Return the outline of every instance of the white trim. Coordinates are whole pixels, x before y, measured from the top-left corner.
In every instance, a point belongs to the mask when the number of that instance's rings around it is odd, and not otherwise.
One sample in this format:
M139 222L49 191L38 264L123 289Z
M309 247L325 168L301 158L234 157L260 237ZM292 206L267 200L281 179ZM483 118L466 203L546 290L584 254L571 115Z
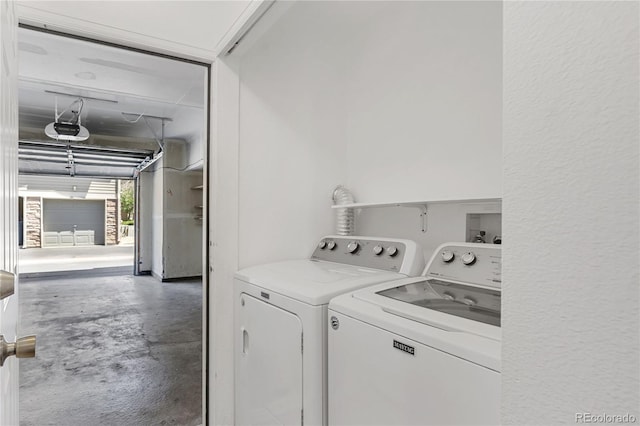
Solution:
M231 55L214 63L215 83L212 89L217 95L213 99L212 110L214 114L212 122L212 135L216 142L209 153L211 172L209 177L212 187L209 212L211 249L209 262L214 268L209 274L209 316L210 320L209 335L210 348L209 359L209 391L210 423L217 425L227 425L234 424L234 391L233 325L233 277L238 268L239 255L238 236L238 207L239 143L239 99L240 89L238 61Z
M108 219L108 203L106 198L103 202L104 204L103 210L104 212L103 224L104 232L104 244L102 245L107 246L108 244L108 231L107 227Z
M219 57L225 57L231 54L237 57L241 57L277 23L299 0L277 1L263 0L262 7L254 7L254 16L248 16L246 24L239 29L235 37L229 38L225 45L221 43L224 47L220 50Z
M82 192L53 191L43 190L40 191L36 190L30 190L26 191L22 190L17 194L21 197L42 197L48 199L59 199L82 200L93 200L116 199L117 197L116 193L104 194L97 194Z
M120 199L121 191L121 180L116 180L116 217L115 221L116 233L116 240L115 244L118 245L120 242L120 235L121 213L121 203Z
M59 32L71 35L90 38L99 41L118 44L123 46L145 50L152 52L205 63L212 63L216 56L216 52L172 41L149 36L124 30L94 22L78 19L31 7L28 3L19 2L16 8L19 23L31 26Z
M244 11L229 30L223 37L216 47L216 57L225 56L230 53L230 51L234 49L236 44L240 42L244 37L266 12L275 2L275 0L253 0Z
M208 199L207 194L209 183L209 158L205 159L209 154L214 144L211 137L209 147L202 144L203 166L201 184L191 188L191 191L197 190L200 194L203 207L202 215L200 219L202 226L202 255L201 259L202 267L202 334L207 338L203 339L202 350L202 369L203 379L201 384L203 397L202 404L202 417L203 425L207 418L207 401L211 399L211 395L215 391L208 392L208 384L209 382L208 373L210 369L209 362L209 349L206 343L210 342L209 331L212 327L209 327L209 290L212 267L213 263L209 262L210 234L212 223L205 219L209 217L208 212ZM213 91L213 66L209 71L207 83L210 91ZM213 116L212 106L209 105L210 116ZM208 129L211 136L212 132L210 123Z
M22 207L21 205L22 213L22 244L19 246L22 248L26 248L27 246L27 242L26 221L26 217L27 197L22 195L18 195L19 201L19 203L21 198L22 202Z
M215 425L235 425L235 398L234 355L232 349L234 344L233 327L234 288L233 277L238 268L239 256L239 154L240 98L239 55L227 55L228 51L251 30L274 2L267 0L254 0L215 49L218 55L212 67L212 99L210 107L211 115L211 143L209 153L210 209L204 209L209 219L209 265L213 267L209 271L209 322L208 333L210 350L208 375L209 385L208 401L209 411L208 423Z
M78 19L32 7L26 2L16 3L16 13L20 24L56 31L72 35L89 38L99 41L118 44L129 47L189 60L210 64L214 62L216 58L226 53L260 18L265 11L273 4L275 0L252 0L221 39L213 50L205 49L191 45L154 37L109 26L96 22Z
M40 236L40 248L44 247L44 199L46 199L41 196L39 197L40 201L40 230L39 228Z

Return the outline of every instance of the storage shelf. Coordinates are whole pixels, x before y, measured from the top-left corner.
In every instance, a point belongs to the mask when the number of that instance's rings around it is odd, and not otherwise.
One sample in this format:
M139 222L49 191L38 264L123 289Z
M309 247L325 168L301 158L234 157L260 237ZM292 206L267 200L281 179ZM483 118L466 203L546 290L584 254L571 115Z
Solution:
M501 202L502 198L481 198L479 199L441 199L418 201L383 202L375 203L356 203L336 205L332 205L331 208L335 209L344 208L372 208L395 207L425 207L431 204L471 204L494 203Z
M202 209L205 207L202 205L195 205L197 206L193 206L198 209Z
M195 186L190 189L194 190L201 190L203 189L203 185L197 185L199 186Z
M422 221L421 230L423 233L427 233L427 214L429 205L442 204L478 204L501 203L502 199L498 197L494 198L464 199L441 199L418 201L385 202L373 203L357 203L334 205L330 206L334 209L339 209L350 208L357 209L374 208L397 207L401 207L416 208L420 209L420 217Z

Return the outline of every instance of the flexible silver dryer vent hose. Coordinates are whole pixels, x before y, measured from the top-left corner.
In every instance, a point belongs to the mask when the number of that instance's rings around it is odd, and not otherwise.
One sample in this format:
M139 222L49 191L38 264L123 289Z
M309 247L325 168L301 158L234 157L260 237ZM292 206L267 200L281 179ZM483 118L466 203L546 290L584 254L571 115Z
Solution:
M336 208L336 235L355 235L355 213L353 208ZM355 202L353 195L350 191L341 185L338 185L333 192L333 201L335 205L350 204Z

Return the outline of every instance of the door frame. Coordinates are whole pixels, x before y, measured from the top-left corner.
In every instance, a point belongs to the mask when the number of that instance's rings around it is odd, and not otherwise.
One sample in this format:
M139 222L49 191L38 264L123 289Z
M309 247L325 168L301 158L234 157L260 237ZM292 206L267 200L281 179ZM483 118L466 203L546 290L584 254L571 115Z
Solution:
M14 5L12 1L3 1L0 5L0 77L0 89L2 93L0 118L2 130L0 141L0 190L2 194L0 200L0 245L0 268L5 273L2 285L6 296L0 300L0 334L5 342L18 342L19 315L18 216L18 96L17 22ZM0 424L17 424L19 420L19 361L14 357L8 357L0 369Z
M16 13L18 26L38 31L43 31L62 36L74 38L127 50L131 50L175 60L194 63L204 66L207 72L206 115L206 136L203 153L203 176L204 192L203 203L204 207L202 215L208 219L203 220L202 297L203 321L202 342L203 352L202 405L202 414L203 424L210 424L209 402L211 398L209 394L209 338L208 334L209 304L209 285L210 281L209 244L207 236L211 235L208 207L209 199L208 191L209 173L209 161L212 141L211 134L211 126L213 110L211 103L211 94L213 78L212 65L216 57L215 53L192 47L110 27L102 26L77 19L25 7L16 4Z
M238 267L238 229L239 111L240 81L238 59L230 53L276 0L250 0L248 5L224 36L212 50L195 47L78 19L39 10L18 3L15 8L19 25L43 29L92 41L198 63L209 65L206 136L203 178L203 231L207 237L203 239L203 424L225 425L234 424L234 389L233 366L233 320L233 277Z

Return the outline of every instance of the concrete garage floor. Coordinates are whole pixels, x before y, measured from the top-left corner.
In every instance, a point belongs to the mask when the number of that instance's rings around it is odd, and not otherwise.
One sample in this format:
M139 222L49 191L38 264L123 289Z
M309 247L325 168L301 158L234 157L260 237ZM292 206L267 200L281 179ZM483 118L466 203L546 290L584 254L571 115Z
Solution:
M105 275L105 271L79 271L58 275L21 279L19 286L20 302L20 335L37 334L37 353L35 359L20 360L20 425L134 425L149 424L172 425L195 425L201 423L202 331L202 287L200 281L162 283L149 276L134 277L113 268L112 275Z
M94 270L102 268L127 267L127 272L133 272L134 256L134 247L131 243L111 246L87 246L65 247L35 248L21 249L19 253L19 271L22 277L27 277L45 272L58 272L72 270Z

